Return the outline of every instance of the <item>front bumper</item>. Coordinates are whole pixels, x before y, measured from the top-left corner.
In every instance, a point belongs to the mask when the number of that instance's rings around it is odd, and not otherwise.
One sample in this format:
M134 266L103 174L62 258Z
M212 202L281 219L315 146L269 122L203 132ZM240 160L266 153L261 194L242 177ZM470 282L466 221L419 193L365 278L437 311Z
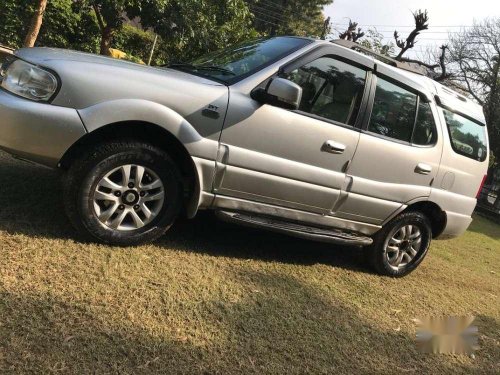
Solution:
M51 167L56 167L64 154L76 141L86 134L85 128L76 110L43 103L38 103L12 95L4 90L0 89L0 148L18 157Z

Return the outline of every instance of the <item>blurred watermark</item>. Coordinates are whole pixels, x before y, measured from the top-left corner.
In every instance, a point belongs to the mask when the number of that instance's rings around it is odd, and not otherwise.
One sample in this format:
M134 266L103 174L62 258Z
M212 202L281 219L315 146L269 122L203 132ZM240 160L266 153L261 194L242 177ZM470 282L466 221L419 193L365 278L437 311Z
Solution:
M478 327L473 325L475 317L471 316L445 316L441 317L428 317L416 319L417 327L417 332L416 336L417 342L417 346L420 352L425 353L456 354L465 354L469 355L478 349Z

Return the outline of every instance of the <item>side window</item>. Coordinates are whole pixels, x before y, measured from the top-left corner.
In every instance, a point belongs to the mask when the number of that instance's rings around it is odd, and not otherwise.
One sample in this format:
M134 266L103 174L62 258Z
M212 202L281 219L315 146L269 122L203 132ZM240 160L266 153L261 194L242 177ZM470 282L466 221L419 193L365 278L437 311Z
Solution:
M435 144L437 140L437 132L433 115L429 103L419 101L418 112L414 130L413 129L412 144L427 146Z
M297 69L288 74L286 78L298 84L303 90L302 99L299 108L302 111L326 118L326 119L350 125L354 125L361 103L366 77L366 71L329 57L322 57Z
M483 161L487 158L486 134L486 127L448 110L443 109L443 111L450 136L453 150L460 154L476 160Z
M417 95L378 77L372 112L368 130L381 135L399 140L410 142L415 121L417 100Z

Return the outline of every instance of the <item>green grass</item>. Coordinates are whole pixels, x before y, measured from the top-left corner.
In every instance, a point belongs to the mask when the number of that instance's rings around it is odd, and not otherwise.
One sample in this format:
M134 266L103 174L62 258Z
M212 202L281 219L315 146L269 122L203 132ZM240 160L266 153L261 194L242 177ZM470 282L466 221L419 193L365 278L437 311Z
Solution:
M61 193L56 173L0 155L0 373L187 373L191 374L240 373L465 373L495 373L500 367L500 226L477 216L469 232L455 240L433 242L428 257L414 273L402 280L375 276L364 264L359 250L305 241L219 222L209 213L203 213L196 220L179 222L171 233L155 244L134 248L118 248L78 242L64 215L60 200ZM466 356L421 354L416 350L414 318L429 315L469 315L477 316L480 349L473 358Z

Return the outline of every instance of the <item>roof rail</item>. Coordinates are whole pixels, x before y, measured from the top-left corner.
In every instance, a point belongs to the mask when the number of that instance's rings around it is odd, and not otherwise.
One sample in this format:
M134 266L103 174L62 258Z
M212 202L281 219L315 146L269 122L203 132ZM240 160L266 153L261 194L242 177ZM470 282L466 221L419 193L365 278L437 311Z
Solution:
M339 39L331 40L332 43L354 50L367 54L373 57L378 60L395 67L421 75L426 75L426 70L421 67L417 67L408 63L399 61L385 55L383 55L374 51L355 42L347 40Z

